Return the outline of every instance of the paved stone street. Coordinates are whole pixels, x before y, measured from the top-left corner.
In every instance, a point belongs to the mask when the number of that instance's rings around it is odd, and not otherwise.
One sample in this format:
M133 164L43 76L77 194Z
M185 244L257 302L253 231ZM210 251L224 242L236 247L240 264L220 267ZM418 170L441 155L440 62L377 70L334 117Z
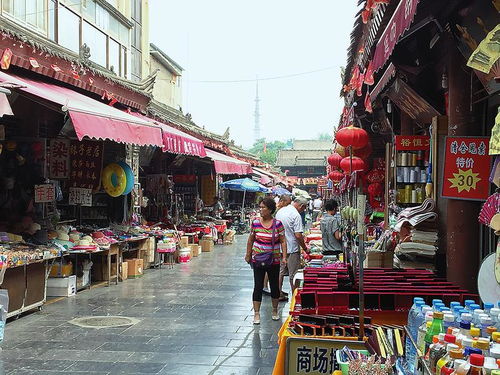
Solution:
M251 296L253 284L252 270L243 260L246 236L238 236L233 246L216 246L213 253L203 253L189 263L176 265L174 269L148 270L142 278L123 282L116 286L96 288L45 306L43 310L23 317L7 324L1 357L5 373L10 374L174 374L192 375L215 374L271 374L277 349L276 334L282 322L272 322L270 297L264 297L261 326L252 326ZM141 321L132 327L105 329L83 329L67 322L78 316L117 315L137 318Z

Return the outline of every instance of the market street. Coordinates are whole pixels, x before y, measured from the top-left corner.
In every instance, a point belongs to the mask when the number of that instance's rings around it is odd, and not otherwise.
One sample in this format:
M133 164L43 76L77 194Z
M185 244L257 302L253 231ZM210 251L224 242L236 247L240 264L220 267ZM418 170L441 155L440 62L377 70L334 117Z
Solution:
M220 374L271 374L277 349L276 334L282 322L272 322L269 297L265 297L262 312L262 324L256 328L252 325L251 296L253 285L252 271L243 260L247 236L238 236L234 245L216 246L214 252L202 254L187 264L176 264L174 269L148 270L142 278L127 280L117 286L96 288L45 306L42 311L28 315L7 324L1 357L6 374L71 374L75 373L96 374ZM116 315L137 318L141 321L133 327L105 329L85 329L67 323L76 316Z

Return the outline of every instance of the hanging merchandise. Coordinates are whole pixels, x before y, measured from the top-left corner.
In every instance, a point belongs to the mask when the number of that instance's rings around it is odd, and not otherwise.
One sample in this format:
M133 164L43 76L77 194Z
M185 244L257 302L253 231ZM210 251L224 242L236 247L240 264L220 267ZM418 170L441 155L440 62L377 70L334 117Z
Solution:
M358 149L362 148L367 145L369 139L368 134L364 129L358 128L351 125L347 127L341 129L337 132L335 137L338 143L344 147L351 147L354 149Z
M127 195L133 190L135 181L134 178L133 170L132 169L127 163L123 162L118 162L117 164L121 166L125 172L127 182L125 190L122 195Z
M341 169L347 174L350 174L355 171L359 171L363 172L365 169L365 163L361 158L357 157L353 157L351 158L347 157L343 159L342 160L340 164Z
M333 154L329 156L327 160L329 165L334 168L338 168L343 157L339 154L335 152Z
M500 193L495 193L489 197L484 204L480 212L479 218L479 222L490 227L496 232L500 230Z
M328 175L328 177L332 182L337 183L341 181L344 176L342 172L336 170L331 172Z
M105 167L102 173L102 180L103 186L106 192L109 195L113 197L117 197L121 195L127 195L132 190L134 182L134 177L131 169L126 163L120 162L118 163L111 163Z
M365 160L371 155L372 151L372 146L370 142L368 142L365 146L359 149L354 150L353 152L353 156L355 156Z
M369 86L373 85L374 83L373 64L371 60L368 64L365 75L364 79L364 83Z

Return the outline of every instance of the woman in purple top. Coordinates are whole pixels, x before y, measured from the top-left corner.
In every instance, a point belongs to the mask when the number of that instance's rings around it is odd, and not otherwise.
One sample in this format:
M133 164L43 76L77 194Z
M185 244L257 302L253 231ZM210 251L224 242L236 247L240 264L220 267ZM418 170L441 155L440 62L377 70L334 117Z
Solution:
M270 198L264 198L259 205L260 211L260 218L253 221L250 235L248 239L245 260L247 263L251 264L254 272L254 289L253 294L254 324L260 324L260 309L262 298L262 291L264 284L264 278L267 272L271 291L273 311L272 309L272 320L280 320L278 312L279 293L279 282L280 262L286 262L287 256L287 248L283 224L272 216L276 209L276 204L274 200ZM272 257L271 264L267 266L263 266L255 262L256 256L261 257L267 254Z

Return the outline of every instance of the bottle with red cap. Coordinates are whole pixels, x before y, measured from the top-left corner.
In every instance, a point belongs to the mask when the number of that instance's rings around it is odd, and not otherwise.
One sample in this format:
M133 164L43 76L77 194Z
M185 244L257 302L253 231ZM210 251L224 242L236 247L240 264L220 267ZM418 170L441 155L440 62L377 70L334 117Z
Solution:
M456 344L447 344L447 353L445 356L438 360L435 373L437 375L443 375L443 368L447 367L452 369L455 368L455 362L458 360L463 360L463 353Z
M484 368L484 356L479 354L472 354L469 358L470 368L468 373L466 374L471 375L485 375Z
M433 346L429 353L429 366L432 373L435 374L437 370L437 362L447 354L447 344L455 344L456 337L452 335L446 334L447 335L439 334L440 338L439 343ZM452 349L454 348L449 348Z

